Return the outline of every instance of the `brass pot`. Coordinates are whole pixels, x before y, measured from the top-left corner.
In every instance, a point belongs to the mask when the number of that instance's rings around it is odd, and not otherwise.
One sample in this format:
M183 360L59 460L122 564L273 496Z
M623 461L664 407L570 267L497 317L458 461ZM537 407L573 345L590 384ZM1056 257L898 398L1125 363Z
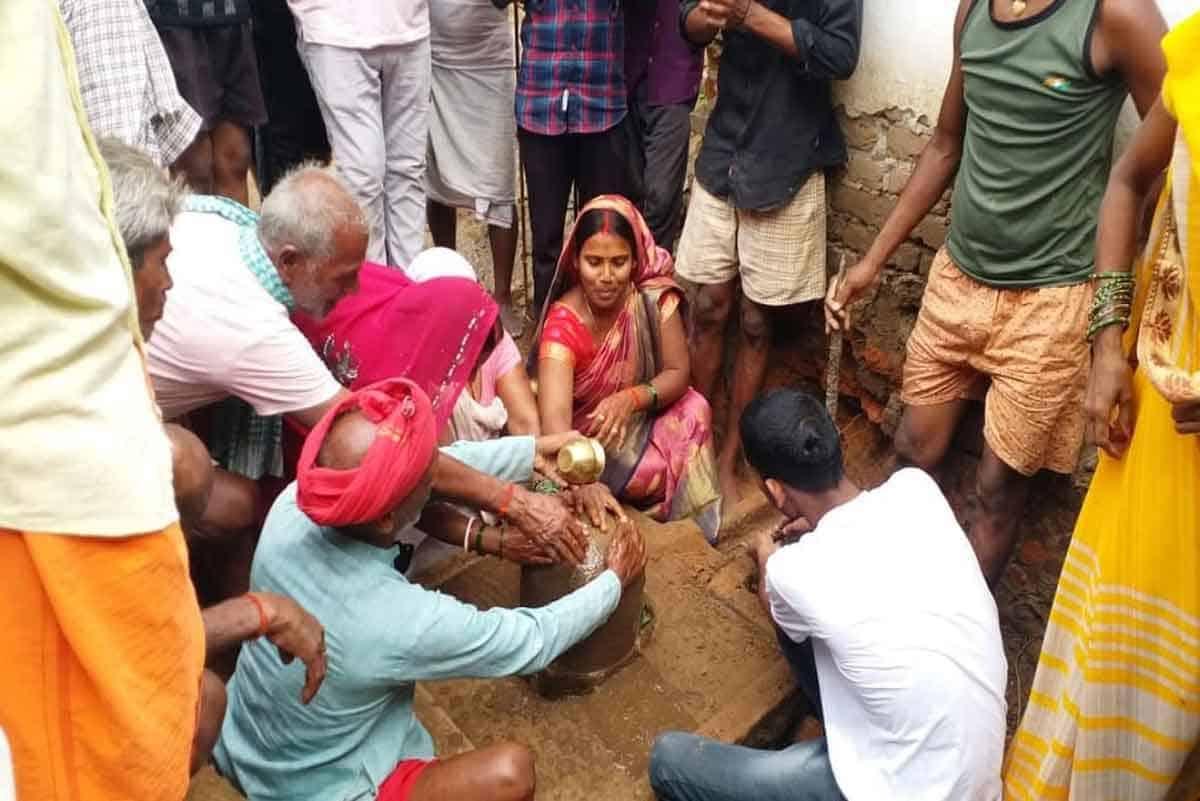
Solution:
M581 485L593 483L599 479L605 468L606 462L605 451L597 440L589 438L582 438L566 444L558 453L557 464L560 475L570 484Z

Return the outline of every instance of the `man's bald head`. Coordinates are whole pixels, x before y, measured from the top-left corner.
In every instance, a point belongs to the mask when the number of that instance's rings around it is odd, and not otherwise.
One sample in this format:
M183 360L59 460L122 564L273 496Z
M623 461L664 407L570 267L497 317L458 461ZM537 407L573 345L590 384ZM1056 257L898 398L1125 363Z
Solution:
M291 171L280 180L263 202L257 229L259 239L283 281L302 310L316 318L324 317L340 298L356 289L358 269L365 257L369 236L369 229L365 213L346 187L331 169L308 162Z
M324 468L336 470L350 470L358 468L362 463L377 434L378 426L370 422L360 410L354 409L343 414L330 426L317 457L317 465Z
M360 410L354 409L339 416L329 428L318 452L316 465L323 468L342 471L354 470L360 467L378 435L378 426L368 420ZM423 476L417 486L381 519L340 527L344 534L383 547L393 547L397 533L416 523L430 497L435 456L425 468Z

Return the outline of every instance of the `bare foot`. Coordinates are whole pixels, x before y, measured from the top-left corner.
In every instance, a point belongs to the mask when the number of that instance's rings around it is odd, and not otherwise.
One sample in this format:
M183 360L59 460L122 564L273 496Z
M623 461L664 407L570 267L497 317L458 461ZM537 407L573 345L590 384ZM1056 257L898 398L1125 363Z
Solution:
M727 466L721 465L718 470L718 478L722 499L722 507L727 515L741 501L741 492L737 478L735 466Z

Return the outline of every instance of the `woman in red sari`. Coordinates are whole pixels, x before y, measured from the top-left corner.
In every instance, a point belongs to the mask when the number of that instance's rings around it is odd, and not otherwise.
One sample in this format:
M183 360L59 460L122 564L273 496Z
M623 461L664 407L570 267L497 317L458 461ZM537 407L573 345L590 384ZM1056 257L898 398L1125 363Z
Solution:
M682 290L674 281L671 255L657 246L642 216L625 197L602 196L589 203L579 216L561 255L540 327L538 358L539 407L544 435L576 429L599 440L606 450L607 464L601 480L618 499L641 509L659 521L694 518L711 544L717 541L721 518L712 439L711 412L707 401L690 387L690 366L684 323L685 303Z

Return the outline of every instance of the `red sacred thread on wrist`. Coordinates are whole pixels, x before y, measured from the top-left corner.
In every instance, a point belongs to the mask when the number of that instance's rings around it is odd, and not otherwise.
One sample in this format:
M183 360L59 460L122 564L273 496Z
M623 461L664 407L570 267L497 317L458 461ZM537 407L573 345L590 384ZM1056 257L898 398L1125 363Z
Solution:
M263 602L255 593L246 593L244 597L251 601L258 610L259 618L259 628L257 634L258 637L264 636L267 632L269 627L269 623Z
M498 506L497 512L499 517L506 518L508 514L508 510L514 496L516 487L514 483L509 482L504 491L503 496Z

